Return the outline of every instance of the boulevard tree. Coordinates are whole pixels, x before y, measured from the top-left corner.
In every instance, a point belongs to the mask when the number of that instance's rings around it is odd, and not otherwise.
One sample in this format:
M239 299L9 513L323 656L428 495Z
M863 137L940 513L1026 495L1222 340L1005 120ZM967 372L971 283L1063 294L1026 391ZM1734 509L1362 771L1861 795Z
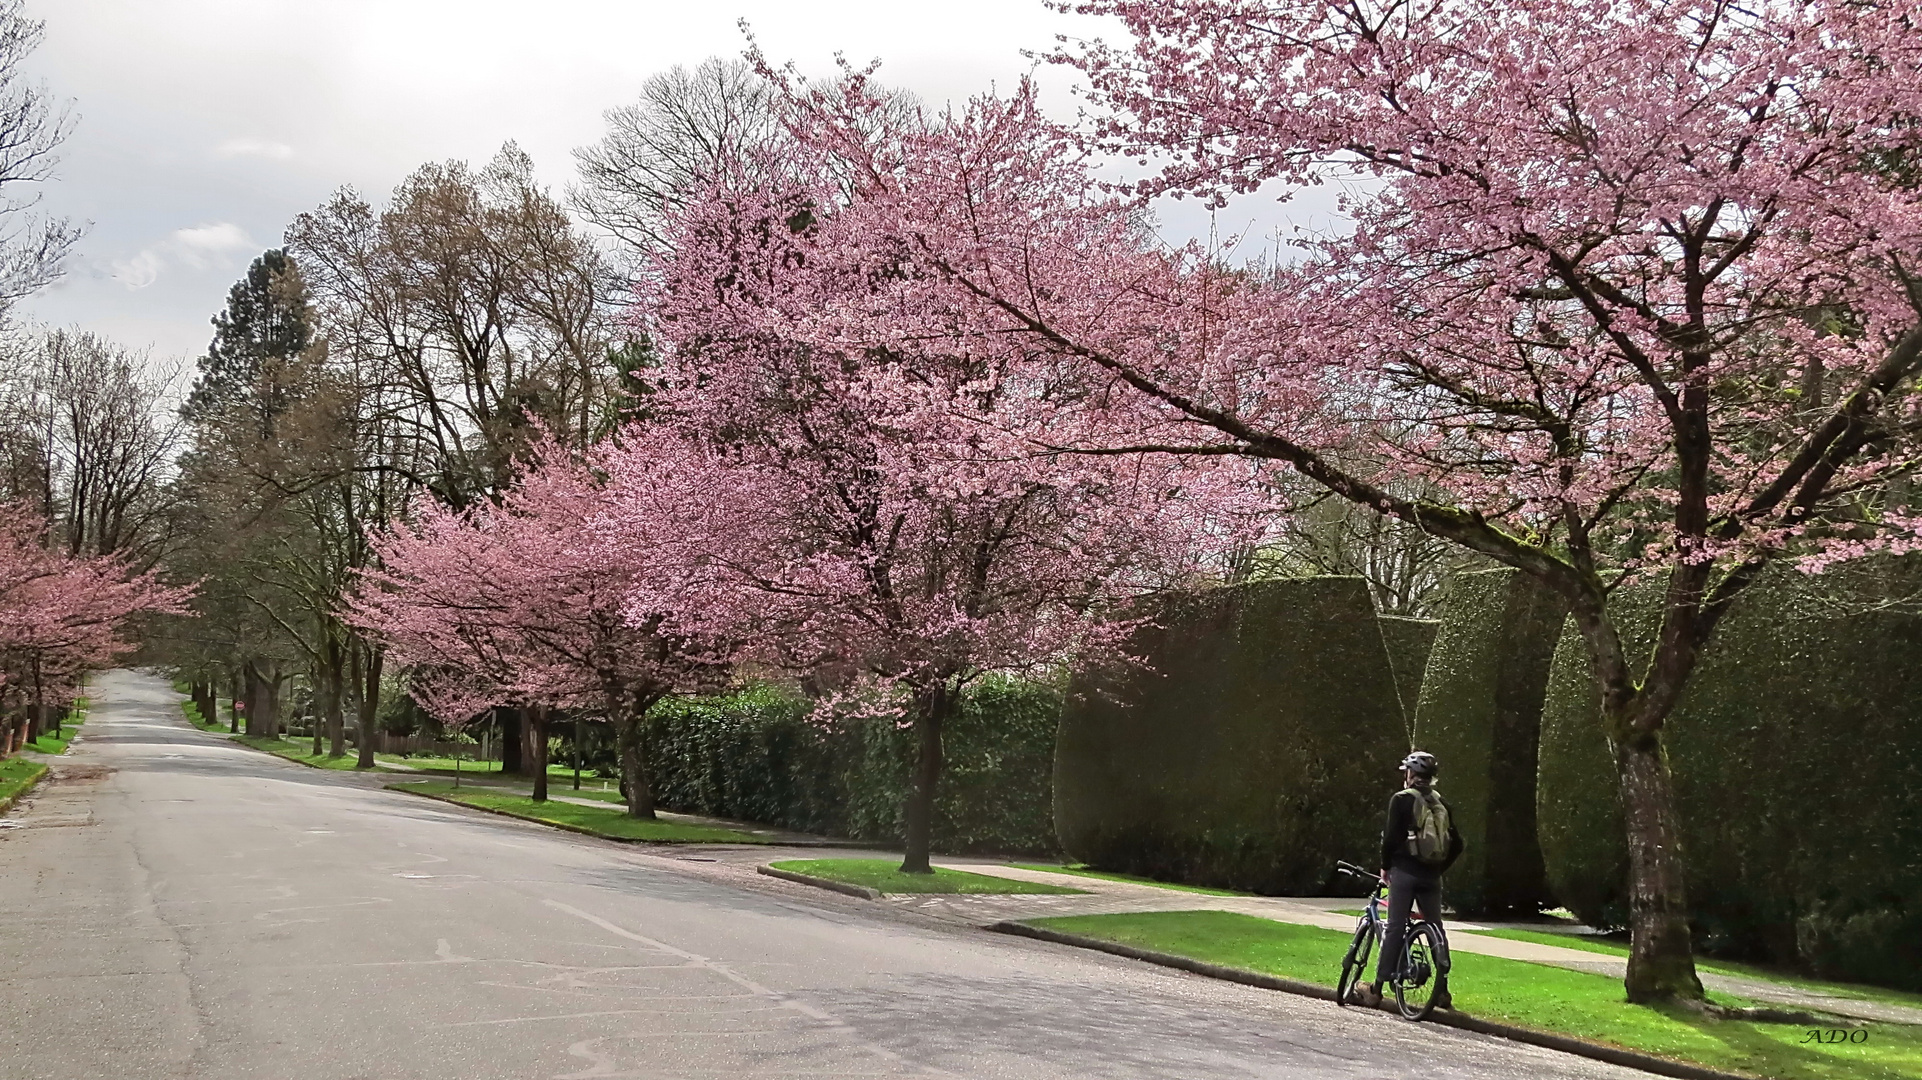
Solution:
M46 547L46 522L24 506L5 507L6 526L0 528L0 693L14 719L0 730L0 752L9 752L48 726L54 704L72 701L86 672L107 667L135 647L125 634L132 620L145 615L183 615L192 589L164 585L153 571L137 572L117 556L77 556Z
M965 335L971 302L925 283L899 248L878 250L830 209L843 199L839 163L826 153L813 160L788 158L780 181L763 184L771 170L741 170L739 184L718 184L675 214L675 238L645 285L646 333L663 350L649 404L657 437L639 438L609 454L611 540L649 553L633 610L666 613L683 633L739 641L741 661L796 673L828 693L820 714L871 707L901 716L918 746L905 810L905 872L930 873L929 850L944 731L969 683L992 671L1036 672L1081 658L1117 657L1134 622L1118 615L1133 596L1198 576L1206 554L1231 543L1214 483L1217 473L1184 460L1030 454L1031 443L1056 411L1051 387L1024 374L1025 343ZM902 116L898 97L870 98L888 116Z
M893 271L853 283L824 312L873 307L875 281L928 310L961 310L948 347L1018 341L1026 376L1073 404L1032 440L1043 451L1233 459L1271 465L1330 494L1537 578L1565 600L1591 661L1620 778L1630 853L1629 999L1705 1006L1692 960L1676 801L1663 747L1664 727L1718 622L1769 565L1818 570L1837 559L1916 546L1905 481L1914 469L1922 350L1922 220L1911 175L1922 140L1922 46L1915 4L1532 1L1510 5L1096 0L1077 9L1120 19L1133 44L1090 44L1056 57L1085 71L1105 112L1089 141L1046 124L1025 91L925 130L875 130L861 72L832 87L788 88L795 135L851 164L854 194L843 207L815 208ZM1229 271L1203 249L1157 247L1140 230L1141 199L1170 192L1216 200L1266 185L1348 181L1342 203L1353 230L1305 241L1284 264ZM1666 582L1653 649L1633 655L1607 599L1622 582L1653 575ZM1126 198L1092 181L1089 152L1120 153L1166 166ZM899 329L834 321L833 344L850 353L936 332L924 318Z
M668 695L717 685L728 675L728 650L714 640L669 629L662 614L637 608L633 599L643 577L655 571L646 545L604 542L594 523L605 511L606 492L594 468L551 440L497 504L483 504L462 512L428 505L411 527L402 525L373 539L380 568L367 571L348 609L350 622L386 642L397 662L417 669L431 710L458 726L487 706L512 705L527 708L534 727L533 798L547 798L546 725L554 708L593 710L614 727L629 815L654 818L654 787L644 728L649 709Z

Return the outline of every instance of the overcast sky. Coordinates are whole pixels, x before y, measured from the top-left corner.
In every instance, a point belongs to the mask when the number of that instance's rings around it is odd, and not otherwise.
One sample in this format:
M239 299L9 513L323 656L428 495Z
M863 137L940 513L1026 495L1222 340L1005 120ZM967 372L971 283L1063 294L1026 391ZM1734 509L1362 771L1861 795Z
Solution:
M746 18L769 55L824 74L838 49L857 62L881 58L883 78L939 104L1015 79L1033 68L1021 50L1046 50L1059 32L1087 37L1104 29L1091 21L1052 12L1039 0L891 3L856 0L538 0L28 0L28 10L46 23L46 38L30 67L57 98L70 101L76 125L42 207L92 224L63 280L20 306L26 319L92 329L163 355L192 357L203 351L228 288L258 252L276 244L290 219L345 184L377 199L425 160L485 161L510 138L532 154L542 176L559 191L572 179L571 149L599 139L604 109L633 100L643 79L667 67L742 51L738 20ZM1067 72L1042 70L1050 101L1068 110Z

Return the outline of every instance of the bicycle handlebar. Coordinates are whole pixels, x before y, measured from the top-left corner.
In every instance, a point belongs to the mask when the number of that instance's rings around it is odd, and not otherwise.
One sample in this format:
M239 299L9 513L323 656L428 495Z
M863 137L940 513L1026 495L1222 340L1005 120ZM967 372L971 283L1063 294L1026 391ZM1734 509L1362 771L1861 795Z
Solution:
M1337 871L1372 882L1378 879L1379 875L1365 870L1359 866L1345 861L1337 861Z

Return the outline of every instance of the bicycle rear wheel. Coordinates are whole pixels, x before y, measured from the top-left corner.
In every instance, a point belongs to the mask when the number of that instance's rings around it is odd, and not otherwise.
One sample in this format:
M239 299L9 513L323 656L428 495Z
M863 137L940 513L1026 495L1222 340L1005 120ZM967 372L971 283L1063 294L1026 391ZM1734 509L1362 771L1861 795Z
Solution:
M1367 966L1376 936L1374 923L1364 919L1356 930L1343 960L1337 987L1337 1005L1344 1006L1351 1004L1350 996L1359 982L1364 981Z
M1399 972L1394 982L1395 995L1401 1014L1409 1020L1425 1019L1432 1010L1442 982L1444 949L1439 932L1433 925L1424 921L1410 926Z

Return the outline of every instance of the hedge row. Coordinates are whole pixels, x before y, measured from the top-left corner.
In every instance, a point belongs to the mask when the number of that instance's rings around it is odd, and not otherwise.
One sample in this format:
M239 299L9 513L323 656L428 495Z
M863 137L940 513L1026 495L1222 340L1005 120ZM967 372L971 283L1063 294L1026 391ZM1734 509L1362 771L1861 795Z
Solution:
M1308 578L1256 583L1170 599L1157 612L1157 625L1139 632L1131 650L1149 666L1083 675L1071 688L1055 758L1055 824L1063 848L1074 858L1104 869L1273 894L1313 894L1328 889L1338 857L1371 864L1378 846L1381 813L1406 742L1393 674L1366 588L1357 578Z
M863 840L899 842L914 745L911 733L885 717L822 723L811 716L812 703L797 693L773 685L728 695L672 701L656 707L650 737L659 803L668 808ZM934 847L949 852L1050 853L1054 851L1050 792L1055 729L1061 706L1061 689L1050 684L990 676L970 686L944 734L944 771L937 795Z
M1510 568L1460 574L1451 581L1441 602L1442 624L1429 658L1416 711L1415 744L1437 755L1443 766L1439 786L1448 799L1465 843L1464 854L1448 876L1450 903L1465 914L1536 913L1549 898L1537 836L1536 809L1537 750L1545 683L1567 605L1532 579Z
M1683 823L1691 907L1705 952L1798 966L1820 973L1922 990L1922 803L1922 617L1892 609L1851 609L1848 597L1886 597L1910 594L1921 579L1914 564L1882 563L1808 579L1786 570L1761 581L1725 618L1668 725L1666 742ZM1599 725L1599 699L1581 640L1566 629L1555 657L1545 712L1538 803L1542 844L1555 894L1584 920L1601 926L1625 923L1626 852L1612 756ZM1615 602L1629 645L1641 656L1651 647L1660 587L1627 589Z
M1440 620L1381 615L1378 625L1393 678L1403 725L1410 745L1414 745L1417 708L1423 684L1425 671L1441 624Z

